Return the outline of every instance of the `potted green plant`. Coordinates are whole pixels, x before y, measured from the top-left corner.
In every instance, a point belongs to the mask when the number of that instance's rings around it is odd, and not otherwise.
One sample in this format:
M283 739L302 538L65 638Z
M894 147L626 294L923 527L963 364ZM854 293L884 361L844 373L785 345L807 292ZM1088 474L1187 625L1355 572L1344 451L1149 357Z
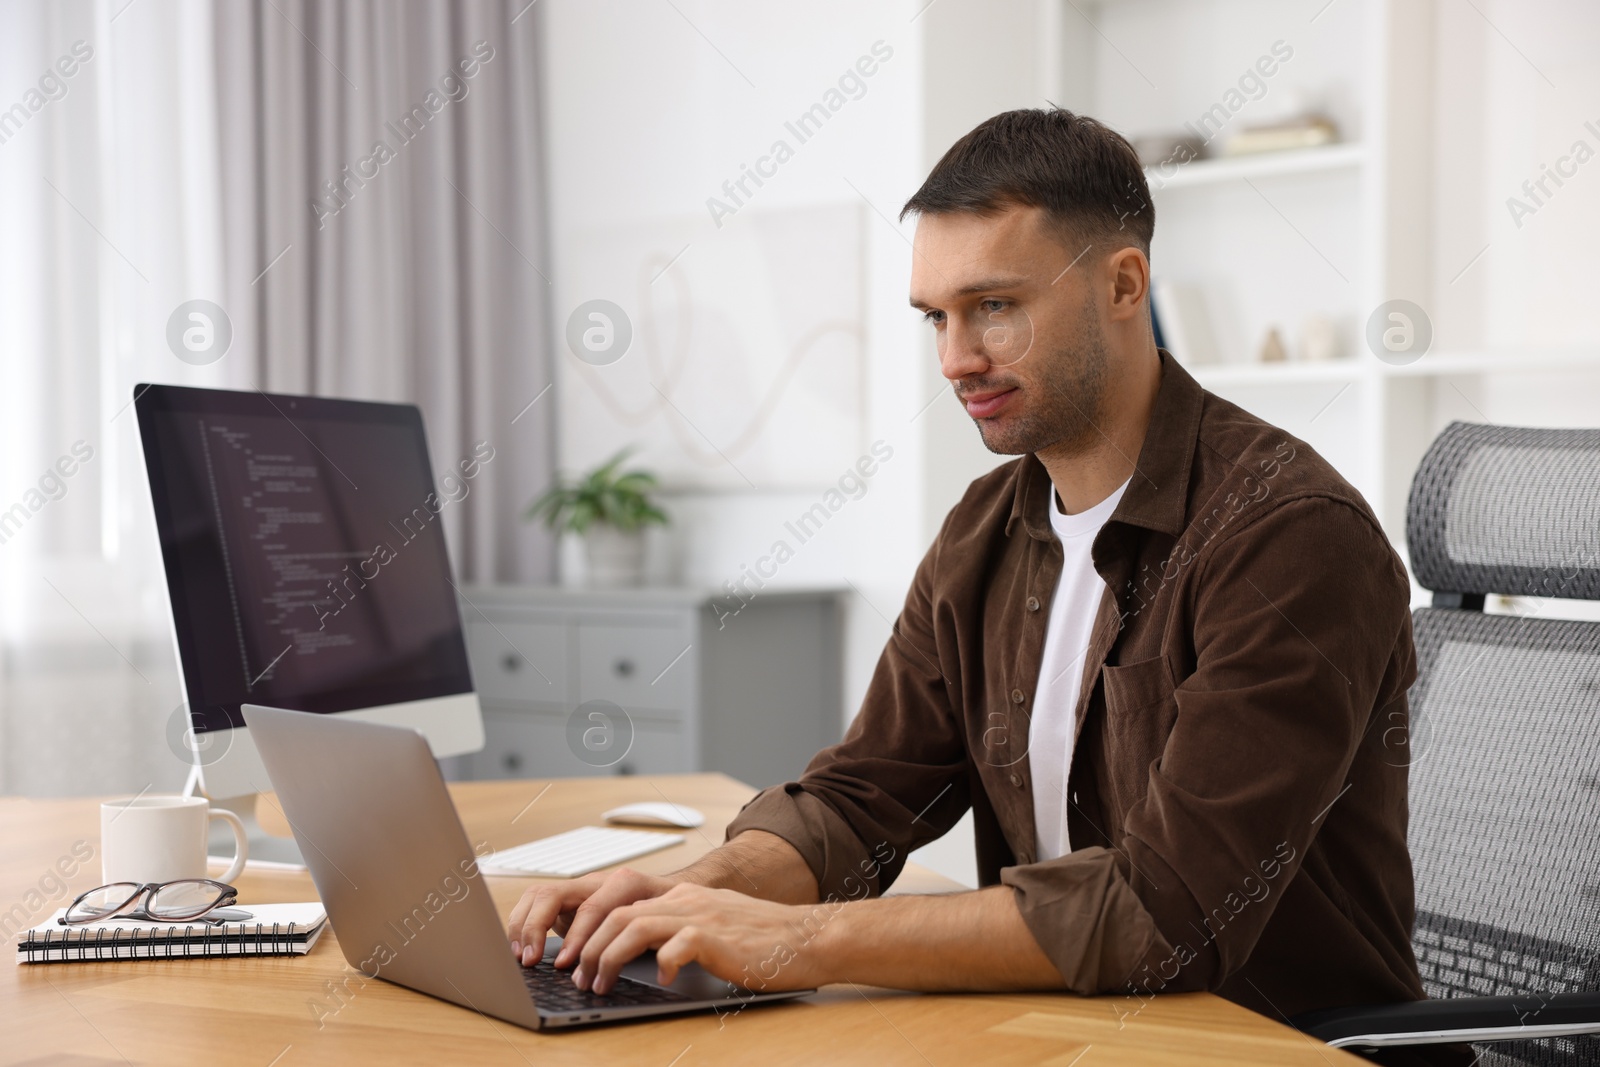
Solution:
M596 468L572 482L562 477L530 505L526 515L530 519L542 519L551 531L574 533L582 538L588 566L590 584L607 587L639 585L643 577L645 527L666 524L669 516L651 501L649 493L657 486L656 475L644 469L622 470L623 463L634 450L627 447Z

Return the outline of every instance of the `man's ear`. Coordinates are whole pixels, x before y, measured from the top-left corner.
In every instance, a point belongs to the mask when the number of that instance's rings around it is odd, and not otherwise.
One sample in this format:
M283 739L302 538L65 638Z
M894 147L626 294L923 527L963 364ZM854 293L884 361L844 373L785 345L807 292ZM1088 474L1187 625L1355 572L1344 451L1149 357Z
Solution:
M1147 304L1150 279L1149 261L1140 249L1129 246L1116 251L1108 258L1107 265L1112 288L1110 307L1106 309L1109 321L1124 321L1145 313L1142 308Z

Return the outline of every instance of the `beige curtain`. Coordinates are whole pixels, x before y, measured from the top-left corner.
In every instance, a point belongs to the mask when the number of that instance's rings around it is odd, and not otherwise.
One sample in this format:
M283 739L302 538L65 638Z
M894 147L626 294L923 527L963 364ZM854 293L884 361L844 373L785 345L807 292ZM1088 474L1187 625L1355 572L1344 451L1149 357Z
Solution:
M520 522L520 512L550 479L554 444L554 391L541 395L552 380L539 147L537 9L526 0L239 0L217 6L214 25L226 303L236 335L262 389L419 403L424 413L436 471L452 468L484 440L496 451L461 506L447 513L452 556L463 580L546 580L553 575L552 545L542 531Z

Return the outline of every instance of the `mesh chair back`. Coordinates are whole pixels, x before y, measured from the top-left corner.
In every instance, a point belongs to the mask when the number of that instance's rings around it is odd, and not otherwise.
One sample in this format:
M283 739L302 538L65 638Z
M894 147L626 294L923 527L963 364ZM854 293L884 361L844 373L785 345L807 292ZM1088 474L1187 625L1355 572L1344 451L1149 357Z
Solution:
M1430 447L1413 481L1407 510L1407 538L1413 574L1421 585L1435 592L1488 593L1600 600L1600 431L1520 428L1452 422Z
M1412 943L1429 997L1558 993L1600 989L1600 623L1483 614L1472 610L1423 608L1413 614L1420 673L1410 693L1409 735L1404 757L1411 764L1409 841L1416 877L1416 924ZM1425 587L1438 591L1600 598L1600 431L1534 430L1454 423L1431 447L1412 486L1407 525L1414 572ZM1480 1045L1480 1064L1600 1065L1600 1039L1580 1037Z

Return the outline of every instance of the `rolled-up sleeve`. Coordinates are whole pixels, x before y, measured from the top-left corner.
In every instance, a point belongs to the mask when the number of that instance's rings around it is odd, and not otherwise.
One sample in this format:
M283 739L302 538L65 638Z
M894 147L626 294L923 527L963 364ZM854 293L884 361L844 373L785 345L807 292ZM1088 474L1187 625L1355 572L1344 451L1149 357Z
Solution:
M902 611L878 663L860 711L842 742L815 755L799 780L765 790L746 805L728 826L727 839L752 828L774 833L796 848L813 872L823 899L859 899L880 894L899 874L910 851L946 833L970 806L968 765L962 726L952 708L947 678L955 679L957 665L940 660L932 626L932 597L943 532L919 565Z
M1027 927L1061 975L1066 988L1086 995L1122 989L1140 967L1171 955L1172 950L1130 882L1126 857L1102 847L1079 850L1051 861L1003 868L1000 881L1015 891L1016 904Z

